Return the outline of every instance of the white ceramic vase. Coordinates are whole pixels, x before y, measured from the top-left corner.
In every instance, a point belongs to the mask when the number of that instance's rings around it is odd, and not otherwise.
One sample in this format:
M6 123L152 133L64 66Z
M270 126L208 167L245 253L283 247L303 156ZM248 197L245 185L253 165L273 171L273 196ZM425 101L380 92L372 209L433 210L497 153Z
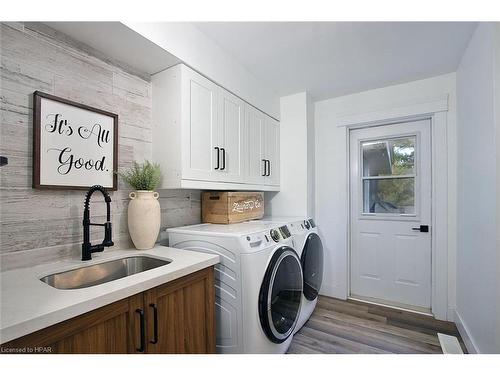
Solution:
M140 250L145 250L153 248L157 240L160 228L161 216L160 205L158 201L159 194L157 192L140 190L129 193L129 196L131 200L128 207L128 227L131 238L136 248Z

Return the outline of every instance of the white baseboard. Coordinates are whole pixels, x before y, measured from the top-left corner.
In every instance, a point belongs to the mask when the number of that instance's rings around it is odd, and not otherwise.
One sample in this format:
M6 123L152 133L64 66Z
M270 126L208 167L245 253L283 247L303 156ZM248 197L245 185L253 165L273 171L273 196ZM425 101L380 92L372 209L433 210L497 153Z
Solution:
M455 323L463 341L464 341L465 345L467 349L470 354L478 354L480 353L475 344L473 339L469 332L465 323L461 317L458 311L455 310Z
M447 315L446 320L451 322L455 322L456 318L455 314L456 308L454 307L448 306Z

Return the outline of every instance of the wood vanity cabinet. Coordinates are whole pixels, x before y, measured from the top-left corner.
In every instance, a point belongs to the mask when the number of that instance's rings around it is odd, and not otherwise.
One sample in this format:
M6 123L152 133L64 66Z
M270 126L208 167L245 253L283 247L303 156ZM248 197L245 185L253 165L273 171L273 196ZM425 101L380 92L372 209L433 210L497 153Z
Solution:
M2 347L19 348L30 348L30 353L47 353L98 354L149 353L166 354L189 353L197 354L215 353L215 298L213 266L181 278L54 325L2 345Z

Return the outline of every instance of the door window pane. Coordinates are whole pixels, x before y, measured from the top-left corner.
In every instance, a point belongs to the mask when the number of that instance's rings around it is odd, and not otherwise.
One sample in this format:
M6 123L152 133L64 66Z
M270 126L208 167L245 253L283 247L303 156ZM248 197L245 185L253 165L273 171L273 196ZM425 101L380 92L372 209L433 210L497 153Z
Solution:
M384 140L361 142L363 161L363 176L379 176L402 175L409 175L414 174L415 148L415 136Z
M415 214L415 208L414 189L415 178L412 177L408 178L396 178L374 179L363 180L363 213L408 214Z

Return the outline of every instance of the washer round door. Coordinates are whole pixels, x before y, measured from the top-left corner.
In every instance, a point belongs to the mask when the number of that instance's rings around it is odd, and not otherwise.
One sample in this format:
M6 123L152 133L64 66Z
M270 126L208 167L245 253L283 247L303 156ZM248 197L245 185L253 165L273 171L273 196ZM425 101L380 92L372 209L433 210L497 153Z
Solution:
M310 233L307 238L304 246L301 258L303 277L303 293L307 300L312 301L317 298L322 283L323 269L323 246L320 237L315 233Z
M264 276L259 295L259 315L262 327L267 336L272 342L279 343L283 342L291 335L299 317L301 301L302 287L302 273L300 261L297 254L291 247L284 246L275 251L272 257Z

